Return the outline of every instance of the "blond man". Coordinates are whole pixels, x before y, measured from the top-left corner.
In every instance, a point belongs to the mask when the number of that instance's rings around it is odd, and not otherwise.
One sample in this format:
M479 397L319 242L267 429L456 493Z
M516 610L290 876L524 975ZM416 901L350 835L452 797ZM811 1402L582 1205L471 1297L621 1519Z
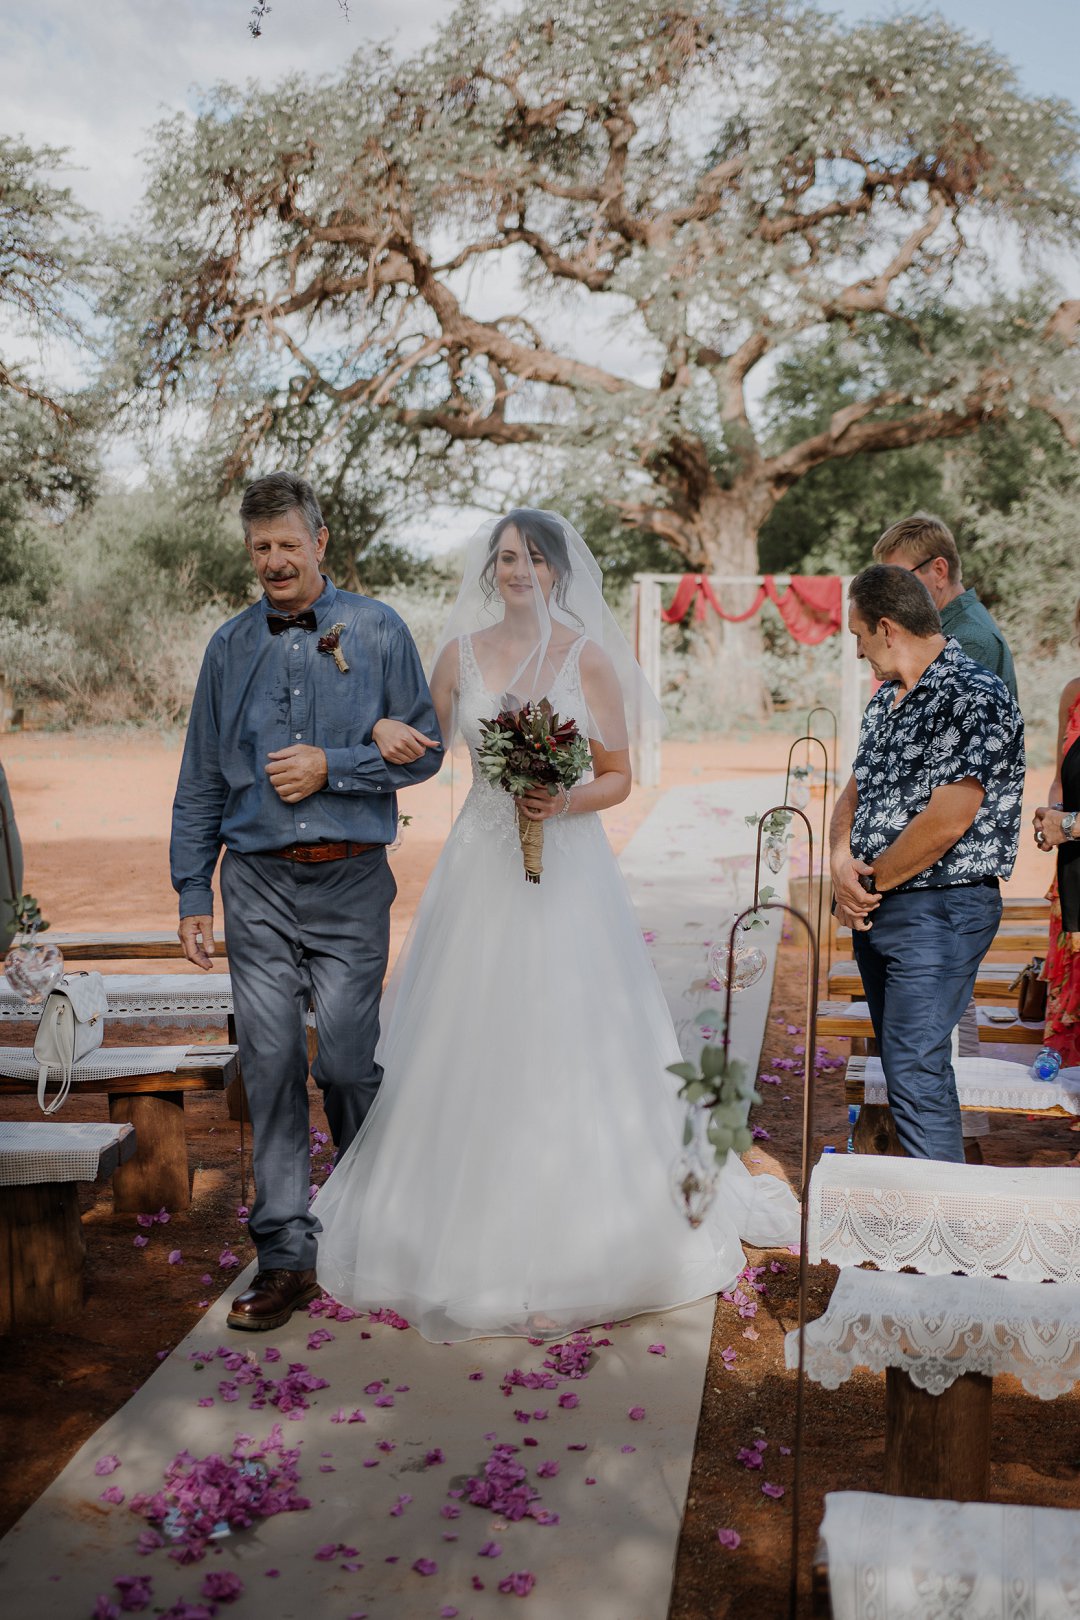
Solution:
M918 512L889 526L873 547L873 560L884 565L903 567L916 576L927 589L939 612L943 634L956 639L962 651L973 661L1002 679L1014 698L1018 698L1014 662L1004 636L973 588L963 586L961 559L953 535L942 519L932 514Z

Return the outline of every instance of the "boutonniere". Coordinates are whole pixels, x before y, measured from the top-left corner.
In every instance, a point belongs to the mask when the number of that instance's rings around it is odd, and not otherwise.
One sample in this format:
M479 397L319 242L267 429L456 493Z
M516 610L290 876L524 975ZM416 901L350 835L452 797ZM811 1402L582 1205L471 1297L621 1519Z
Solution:
M349 666L341 650L340 643L340 634L345 628L345 623L337 623L332 626L327 634L320 637L317 643L317 652L332 655L339 670L343 673L349 672Z

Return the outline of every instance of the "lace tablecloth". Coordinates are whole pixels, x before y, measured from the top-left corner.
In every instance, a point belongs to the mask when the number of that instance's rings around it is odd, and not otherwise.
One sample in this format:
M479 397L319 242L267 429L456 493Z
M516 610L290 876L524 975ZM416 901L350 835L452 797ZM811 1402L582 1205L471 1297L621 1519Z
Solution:
M861 1366L878 1373L889 1367L902 1369L916 1386L938 1396L964 1373L990 1375L1013 1374L1032 1395L1048 1400L1067 1393L1080 1378L1080 1289L998 1279L885 1273L851 1269L841 1272L824 1315L806 1326L805 1371L812 1380L834 1390ZM785 1352L788 1368L797 1367L797 1329L786 1334Z
M1005 1108L1033 1112L1056 1107L1080 1116L1080 1074L1076 1069L1060 1071L1056 1081L1047 1083L1033 1079L1026 1063L980 1057L961 1057L953 1062L958 1098L962 1108ZM864 1060L864 1089L866 1104L886 1104L887 1098L884 1075L880 1058L869 1057Z
M808 1253L811 1264L825 1260L843 1268L870 1260L882 1270L897 1271L908 1266L932 1275L963 1271L965 1275L1080 1284L1080 1169L1004 1168L875 1155L832 1154L823 1156L812 1172L808 1197Z
M103 1155L115 1162L129 1159L135 1151L135 1132L132 1124L68 1123L35 1122L29 1123L0 1122L0 1186L37 1185L48 1182L95 1181L99 1174Z
M833 1620L1076 1620L1080 1613L1080 1512L1051 1508L904 1498L861 1492L827 1493L822 1533L827 1549Z
M103 1047L73 1065L71 1072L73 1085L83 1081L102 1081L126 1076L175 1072L189 1051L187 1044L167 1047ZM0 1076L37 1082L40 1066L29 1047L0 1047ZM50 1077L58 1077L63 1072L58 1064L50 1067Z
M169 974L104 974L103 978L110 1016L125 1019L177 1023L190 1027L220 1027L233 1011L231 976L227 973L209 973L205 975ZM10 989L5 977L0 976L0 1021L33 1022L40 1016L41 1008L28 1006ZM309 1027L315 1027L314 1013L310 1010L305 1018Z

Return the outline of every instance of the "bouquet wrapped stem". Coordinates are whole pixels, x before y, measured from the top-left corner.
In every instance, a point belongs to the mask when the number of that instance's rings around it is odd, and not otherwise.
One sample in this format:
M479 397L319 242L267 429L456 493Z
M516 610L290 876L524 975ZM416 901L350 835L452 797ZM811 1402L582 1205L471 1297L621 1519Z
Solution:
M504 709L492 720L481 721L483 738L478 757L479 768L486 780L517 798L540 786L553 795L560 787L565 791L581 779L591 760L589 745L572 720L561 722L546 698L535 704L527 704L519 710ZM543 822L529 819L520 803L515 807L526 881L540 883L544 837Z
M517 806L517 818L519 841L521 846L526 880L538 884L542 871L542 858L544 838L543 822L530 820L525 813L520 802Z

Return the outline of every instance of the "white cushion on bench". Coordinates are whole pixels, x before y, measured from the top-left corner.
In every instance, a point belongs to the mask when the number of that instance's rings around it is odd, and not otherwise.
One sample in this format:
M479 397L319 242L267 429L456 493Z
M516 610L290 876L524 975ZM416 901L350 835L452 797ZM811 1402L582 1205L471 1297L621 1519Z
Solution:
M1031 1112L1059 1107L1080 1116L1080 1077L1075 1070L1061 1072L1054 1083L1034 1080L1026 1063L978 1056L957 1058L953 1063L958 1099L962 1108L997 1108ZM872 1056L865 1059L864 1080L866 1104L887 1104L885 1079L880 1057Z
M49 1122L0 1122L0 1186L35 1185L50 1182L95 1181L100 1174L108 1173L134 1154L136 1144L134 1127L130 1124L63 1123Z
M125 1076L175 1072L191 1049L185 1044L166 1047L102 1047L72 1066L72 1083L83 1080L104 1081ZM18 1080L37 1080L40 1066L29 1047L5 1046L0 1048L0 1074ZM49 1071L59 1073L59 1065Z
M862 1492L827 1493L821 1534L826 1550L833 1620L941 1620L954 1616L972 1620L1075 1620L1080 1582L1080 1513L1070 1510L991 1503L959 1503Z

